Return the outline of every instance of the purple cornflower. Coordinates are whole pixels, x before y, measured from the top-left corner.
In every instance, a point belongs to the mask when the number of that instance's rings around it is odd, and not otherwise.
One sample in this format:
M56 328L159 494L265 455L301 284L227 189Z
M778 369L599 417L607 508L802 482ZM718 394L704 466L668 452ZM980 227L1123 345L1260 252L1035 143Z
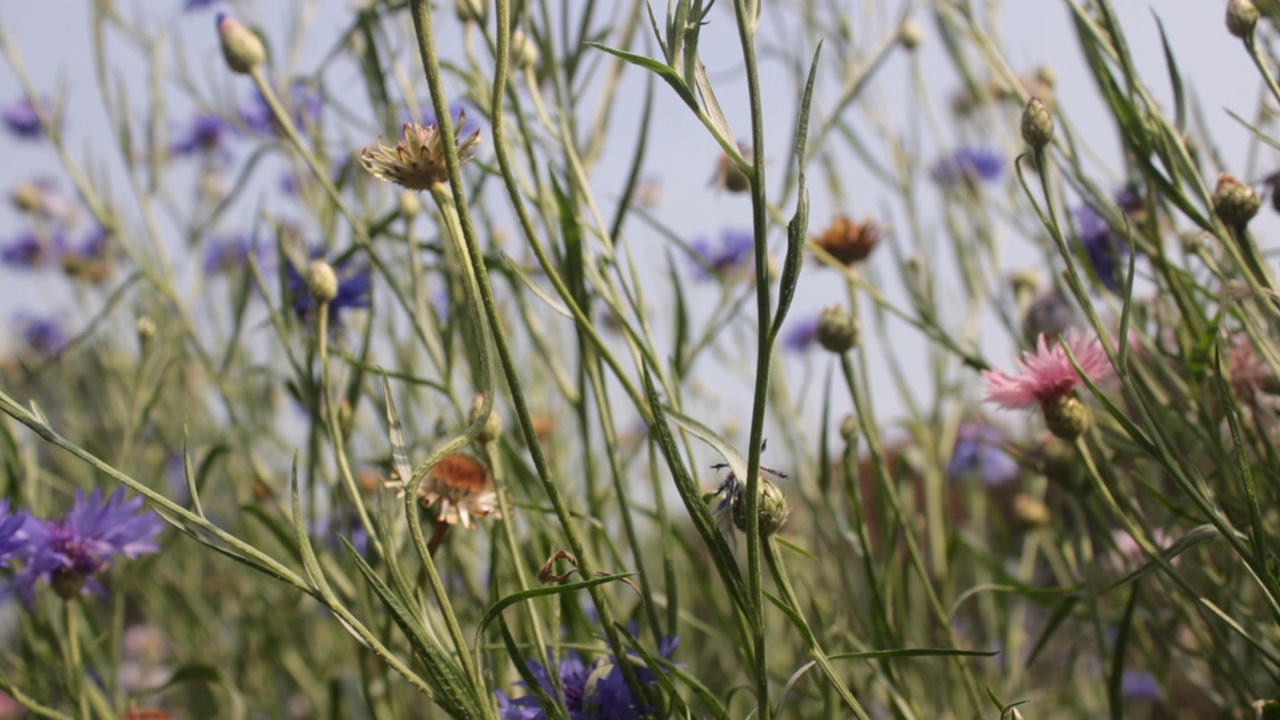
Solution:
M56 232L47 238L42 238L31 232L27 232L0 246L0 264L15 268L28 269L36 269L48 266L65 250L67 244L65 238Z
M331 264L339 282L337 294L329 303L329 320L332 325L340 325L340 313L345 309L370 308L371 298L372 275L369 265L354 258L348 258ZM306 276L289 260L286 265L288 295L291 300L294 311L300 319L307 319L316 309L316 301L307 285ZM312 259L322 258L322 254L312 252Z
M9 500L2 500L0 504L0 567L5 567L12 558L16 556L25 544L25 538L19 532L25 525L28 520L28 515L24 512L10 513L9 508Z
M692 249L699 259L695 268L695 276L702 281L716 278L747 266L752 259L754 248L754 238L751 232L738 230L724 229L721 234L720 248L712 249L709 239L701 238L692 243Z
M1119 292L1121 283L1127 270L1128 259L1133 250L1126 238L1116 231L1091 207L1083 204L1073 212L1078 233L1078 241L1102 285L1111 292ZM1133 186L1129 185L1117 192L1113 198L1117 206L1136 223L1145 211L1144 203Z
M20 311L14 317L14 326L18 329L25 344L38 354L44 356L56 355L66 344L66 336L59 322L53 318L33 316Z
M945 186L955 186L961 184L972 186L980 182L988 182L997 180L1002 176L1005 160L1001 155L992 150L979 148L962 148L935 161L930 170L930 175L935 182Z
M812 346L816 341L817 337L820 314L814 314L792 322L783 340L784 347L788 350L794 352L803 352Z
M294 124L302 130L319 122L322 108L322 99L317 88L303 80L296 80L290 85L289 102L285 104L290 111ZM260 92L255 92L249 102L248 106L241 110L241 119L250 130L265 135L274 134L278 131L276 121L265 99Z
M188 12L196 10L205 9L211 7L221 1L219 0L186 0L184 6L184 11Z
M613 720L637 720L651 714L655 709L642 703L632 695L615 656L601 659L590 665L585 664L575 652L571 651L560 661L558 677L552 677L545 666L534 661L528 661L528 668L546 694L552 698L557 698L556 686L562 690L570 720L588 720L594 718ZM497 694L499 715L502 720L542 720L548 717L532 693L513 700L498 690ZM638 683L646 686L656 684L657 678L647 666L636 665L635 673ZM660 646L658 655L668 659L678 645L678 638L666 638Z
M1020 474L1020 468L1016 461L1003 449L1004 437L994 428L983 423L967 422L960 425L952 455L946 470L947 476L954 481L976 476L986 487L996 487L1017 479Z
M36 140L42 138L45 134L45 128L42 122L42 115L45 120L52 121L53 110L52 103L46 98L41 98L40 103L41 108L37 109L30 99L24 97L10 103L0 111L0 118L13 135L21 139Z
M224 159L230 155L230 151L226 148L226 141L233 128L223 119L215 115L207 113L200 113L192 120L189 128L170 145L170 151L173 155L181 157L202 154Z
M1151 673L1145 671L1125 669L1121 679L1121 697L1127 701L1147 701L1154 702L1160 700L1162 694L1159 683Z
M105 570L113 556L120 555L132 559L142 554L160 552L155 539L164 525L154 512L137 513L142 506L141 496L125 501L125 488L119 488L104 503L101 488L86 496L78 489L71 509L62 520L29 520L22 529L24 545L19 554L25 564L12 580L9 590L15 591L29 604L33 603L35 583L42 579L49 582L60 598L71 599L86 589L104 596L105 590L93 576Z

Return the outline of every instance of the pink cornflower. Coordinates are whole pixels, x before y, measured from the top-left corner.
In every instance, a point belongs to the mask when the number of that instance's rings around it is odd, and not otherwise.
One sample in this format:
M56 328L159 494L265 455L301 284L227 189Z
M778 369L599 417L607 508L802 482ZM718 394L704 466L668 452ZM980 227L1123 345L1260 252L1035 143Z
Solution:
M1062 338L1062 343L1050 346L1044 334L1039 335L1036 351L1025 352L1019 361L1017 373L995 370L984 372L988 401L1009 409L1025 408L1039 405L1045 413L1046 423L1053 434L1069 439L1079 436L1087 422L1087 411L1074 392L1082 380L1062 346L1068 346L1085 376L1096 381L1112 372L1108 357L1096 338L1088 338L1069 330Z

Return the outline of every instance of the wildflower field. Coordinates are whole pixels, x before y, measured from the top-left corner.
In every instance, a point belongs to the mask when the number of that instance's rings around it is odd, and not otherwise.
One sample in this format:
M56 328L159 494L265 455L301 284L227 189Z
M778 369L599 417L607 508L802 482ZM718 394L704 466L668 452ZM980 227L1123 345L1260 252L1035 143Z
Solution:
M1280 1L1020 0L1014 3L961 0L17 0L0 3L0 185L0 488L0 719L749 718L1280 718L1280 243Z

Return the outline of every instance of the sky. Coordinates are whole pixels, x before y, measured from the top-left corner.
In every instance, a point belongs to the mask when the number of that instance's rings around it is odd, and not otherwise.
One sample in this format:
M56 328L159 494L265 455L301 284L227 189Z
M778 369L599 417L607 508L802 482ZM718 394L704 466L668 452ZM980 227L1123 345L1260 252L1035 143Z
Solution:
M1204 113L1227 169L1238 174L1270 172L1266 156L1251 159L1247 132L1228 117L1227 109L1251 117L1258 99L1257 75L1239 42L1225 33L1223 1L1167 0L1151 3L1115 0L1141 73L1166 107L1172 98L1156 18L1162 21L1180 69ZM0 3L0 29L19 55L36 89L63 92L67 105L68 147L80 163L88 156L119 198L128 195L97 90L86 3L81 0L5 0ZM667 87L659 83L645 176L662 185L661 222L688 238L717 238L723 228L749 228L749 198L719 191L709 185L720 152L712 139ZM1098 171L1118 184L1121 164L1115 133L1079 56L1067 4L1058 0L1022 0L996 4L997 35L1014 69L1027 74L1040 65L1052 66L1058 78L1057 97L1098 159ZM945 58L930 14L915 14L926 33L916 57L894 50L869 91L883 122L919 136L922 149L935 152L974 137L934 133L910 91L912 63L918 63L934 101L933 111L945 122L945 101L961 84ZM122 14L173 32L173 42L164 49L166 69L184 57L194 80L208 96L239 101L249 95L247 83L225 72L217 49L212 10L183 13L181 0L116 0ZM785 172L798 92L793 72L776 59L778 49L794 50L794 28L770 8L762 33L767 169L774 188ZM272 32L278 48L287 20L310 23L296 66L309 67L329 49L354 4L346 0L248 0L221 5ZM811 231L819 231L836 214L884 216L899 232L890 240L909 251L914 239L940 245L941 221L922 226L929 238L903 238L897 201L851 155L842 167L843 198L815 188L810 205ZM747 138L746 85L728 2L719 2L703 35L701 49L711 78L736 134ZM621 187L644 96L644 75L631 69L617 98L615 136L625 140L609 150L591 181L607 204ZM0 270L0 324L22 311L69 312L75 306L64 282ZM0 137L0 193L33 176L58 174L49 147ZM866 48L893 30L899 4L844 1L857 43ZM808 266L791 314L795 321L845 297L835 274ZM108 76L126 78L133 108L145 106L147 63L117 41L111 46ZM891 335L909 376L923 375L923 344L914 329L894 325ZM790 385L820 385L830 358L812 355L785 359ZM664 259L660 237L640 223L627 227L629 245L643 259L651 260L655 279ZM1004 227L1004 271L1039 263L1036 248ZM741 415L744 376L708 390L721 401L708 411L728 418ZM878 356L871 367L876 405L891 417L903 408ZM443 57L461 57L459 24L442 0L439 40ZM330 91L356 103L361 81L354 71L338 67L325 76ZM826 79L815 100L818 113L830 107L837 51L829 44L823 56ZM12 66L0 63L0 103L21 94ZM174 84L166 84L177 126L193 109ZM21 232L18 217L6 206L0 209L0 242ZM984 346L993 362L1011 364L1015 348L996 340ZM1016 137L976 138L1012 157L1020 145ZM894 276L891 254L882 250L871 262L879 278ZM874 120L865 116L854 122L874 142ZM175 187L174 194L189 193L196 180L192 172ZM920 193L926 203L938 203L937 192L927 187ZM373 140L348 135L342 139L356 148ZM783 236L776 230L770 236L772 250L781 250ZM1271 217L1257 224L1263 233L1276 227ZM924 386L916 399L927 403L932 388ZM199 256L194 254L182 272L192 273ZM895 282L887 281L892 297L903 297ZM945 253L929 261L946 263ZM124 219L136 228L138 217Z

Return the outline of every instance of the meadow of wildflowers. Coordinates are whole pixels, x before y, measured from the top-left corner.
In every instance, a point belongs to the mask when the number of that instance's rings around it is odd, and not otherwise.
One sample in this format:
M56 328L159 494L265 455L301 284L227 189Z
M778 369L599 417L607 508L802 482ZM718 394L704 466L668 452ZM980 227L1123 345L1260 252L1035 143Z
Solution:
M1274 234L1280 212L1280 2L1216 0L1135 16L1111 0L1037 0L1034 4L1045 51L1069 40L1071 74L1034 55L1041 37L1007 37L1000 3L709 0L534 2L504 0L89 0L61 3L58 40L88 62L84 74L29 62L61 52L31 22L46 4L0 7L0 125L9 203L0 216L0 718L493 718L1280 718L1280 321ZM1234 74L1210 80L1225 109L1201 101L1206 48L1229 48ZM1171 41L1160 13L1193 9L1205 48Z

